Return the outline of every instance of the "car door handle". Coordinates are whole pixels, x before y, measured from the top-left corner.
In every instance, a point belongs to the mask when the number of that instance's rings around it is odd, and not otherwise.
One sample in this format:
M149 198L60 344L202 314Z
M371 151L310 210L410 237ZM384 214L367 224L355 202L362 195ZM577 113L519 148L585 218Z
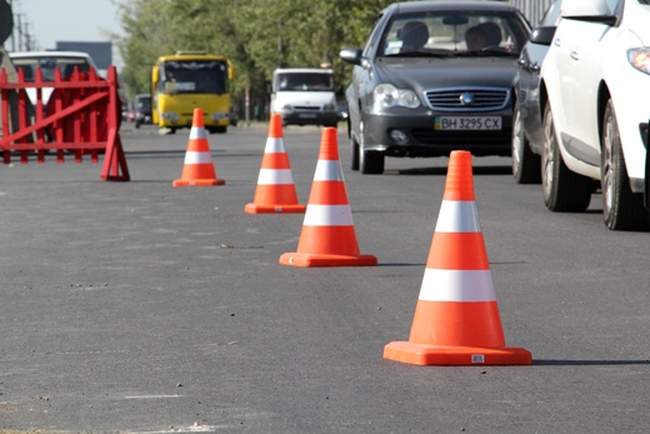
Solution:
M577 51L573 50L572 52L571 50L570 56L573 60L578 61L579 59L579 55Z

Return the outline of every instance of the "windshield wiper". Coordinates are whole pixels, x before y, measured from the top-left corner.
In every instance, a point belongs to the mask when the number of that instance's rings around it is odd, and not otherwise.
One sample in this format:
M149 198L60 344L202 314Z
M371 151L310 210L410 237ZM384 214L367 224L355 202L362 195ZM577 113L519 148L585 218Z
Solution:
M518 57L518 53L509 52L498 49L486 49L482 50L464 51L459 51L454 53L455 56L464 57Z
M397 53L385 54L381 57L438 57L442 58L443 57L450 57L454 55L454 53L446 50L441 50L439 51L413 51L403 52Z

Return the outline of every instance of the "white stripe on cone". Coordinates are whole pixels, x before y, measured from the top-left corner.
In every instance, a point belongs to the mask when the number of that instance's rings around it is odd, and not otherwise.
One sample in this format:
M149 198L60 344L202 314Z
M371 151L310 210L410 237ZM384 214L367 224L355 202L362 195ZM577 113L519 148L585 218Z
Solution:
M266 143L265 149L265 153L286 153L282 138L278 138L268 137Z
M207 139L207 133L205 129L200 127L191 127L190 135L189 138L190 140L203 139Z
M314 176L314 181L344 181L341 165L339 160L318 160Z
M490 270L451 270L426 268L419 296L419 300L425 301L444 302L449 302L496 301L496 296L491 277Z
M437 222L434 232L453 233L471 233L480 232L480 227L476 205L475 201L463 201L443 200L441 205Z
M308 226L352 226L353 224L351 209L349 205L320 205L308 204L305 215L303 225Z
M195 164L206 164L212 162L210 153L208 152L187 151L185 157L184 164L188 165Z
M294 184L292 174L290 169L260 169L257 184L260 185L277 185Z

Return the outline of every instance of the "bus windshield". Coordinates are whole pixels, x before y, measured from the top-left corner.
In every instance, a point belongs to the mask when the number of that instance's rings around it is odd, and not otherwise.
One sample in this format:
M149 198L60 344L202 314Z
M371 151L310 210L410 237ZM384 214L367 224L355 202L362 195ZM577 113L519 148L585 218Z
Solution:
M169 93L211 93L222 94L226 92L227 65L225 61L166 61L161 69L162 75L161 79L162 91Z

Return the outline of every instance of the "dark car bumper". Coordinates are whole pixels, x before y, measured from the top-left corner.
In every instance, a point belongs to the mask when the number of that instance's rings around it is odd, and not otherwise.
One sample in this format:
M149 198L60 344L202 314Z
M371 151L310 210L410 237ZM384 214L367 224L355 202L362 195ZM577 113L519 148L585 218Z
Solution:
M338 121L338 113L335 111L328 112L324 111L294 111L290 112L282 112L283 122L287 125L335 125Z
M512 111L508 109L503 111L493 112L461 113L440 113L415 115L411 114L406 115L364 114L364 148L368 150L377 150L385 152L386 156L399 157L431 157L448 155L452 150L468 150L475 156L497 155L510 156L511 149ZM464 130L460 131L438 130L434 128L435 118L439 116L452 117L456 116L469 117L491 117L498 116L502 118L502 129L497 131L485 130ZM397 129L403 131L408 138L408 142L404 144L397 143L391 136L391 132Z

